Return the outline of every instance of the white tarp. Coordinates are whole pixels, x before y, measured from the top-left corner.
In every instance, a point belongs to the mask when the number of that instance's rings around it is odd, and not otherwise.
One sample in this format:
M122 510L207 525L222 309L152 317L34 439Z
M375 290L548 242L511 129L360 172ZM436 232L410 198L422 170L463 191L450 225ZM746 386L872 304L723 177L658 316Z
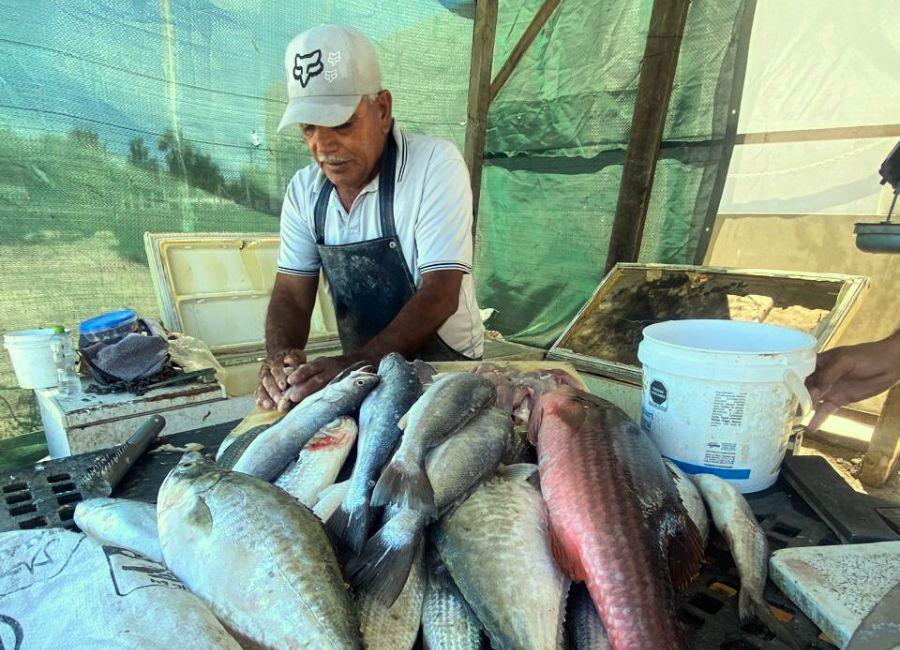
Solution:
M897 3L886 0L858 0L850 4L842 0L758 0L751 38L738 132L747 133L900 124L900 16ZM877 169L899 138L881 138L740 145L735 148L719 212L727 214L884 214L886 204Z

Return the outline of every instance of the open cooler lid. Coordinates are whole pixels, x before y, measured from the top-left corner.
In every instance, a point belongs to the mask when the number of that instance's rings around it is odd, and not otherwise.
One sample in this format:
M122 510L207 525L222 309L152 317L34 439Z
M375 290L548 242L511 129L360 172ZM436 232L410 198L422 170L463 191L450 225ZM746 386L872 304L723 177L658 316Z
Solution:
M144 240L152 278L163 323L169 330L182 332L203 340L215 355L263 351L265 343L265 318L277 270L279 235L274 233L145 233ZM330 345L338 340L336 322L331 301L324 288L324 282L320 282L312 320L309 340L312 347Z
M820 351L839 335L858 306L859 298L868 285L868 279L861 276L820 273L807 273L679 265L620 263L612 269L549 351L547 358L568 361L581 371L637 384L641 383L641 365L636 356L644 327L662 321L693 318L706 318L768 323L796 328L815 336Z

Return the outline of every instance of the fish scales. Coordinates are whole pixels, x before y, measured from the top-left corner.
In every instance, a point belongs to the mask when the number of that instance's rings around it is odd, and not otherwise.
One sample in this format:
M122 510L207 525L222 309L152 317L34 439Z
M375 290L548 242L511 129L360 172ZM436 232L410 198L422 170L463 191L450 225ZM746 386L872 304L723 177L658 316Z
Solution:
M264 481L210 464L197 453L188 453L168 475L159 491L158 526L162 550L168 568L212 609L217 616L242 643L261 648L305 648L356 649L360 647L358 619L336 559L319 520L310 511L285 492Z
M574 389L562 389L542 397L533 424L536 429L542 493L547 504L557 559L572 579L585 581L614 648L685 648L683 633L676 618L670 566L678 576L695 575L703 554L698 532L684 511L671 478L657 450L635 424L614 405ZM684 543L667 543L673 535ZM670 567L665 564L668 545Z
M549 543L546 512L539 492L521 475L498 475L479 488L455 510L440 521L432 535L441 558L463 596L484 627L493 647L503 650L545 650L562 647L566 595L569 581L554 561ZM518 473L523 466L512 466L504 471Z
M422 615L423 645L428 650L480 650L482 636L477 618L459 592L439 558L433 558L429 570Z
M373 595L363 592L358 598L360 621L364 647L368 650L411 650L417 639L421 622L422 608L425 590L425 575L423 555L420 544L404 587L393 604L388 607Z
M442 377L429 387L401 420L400 427L403 431L400 445L383 471L372 494L371 505L375 506L392 504L405 505L433 516L437 514L433 490L425 471L425 461L428 451L445 441L496 399L496 389L490 380L479 375L464 372L448 374Z

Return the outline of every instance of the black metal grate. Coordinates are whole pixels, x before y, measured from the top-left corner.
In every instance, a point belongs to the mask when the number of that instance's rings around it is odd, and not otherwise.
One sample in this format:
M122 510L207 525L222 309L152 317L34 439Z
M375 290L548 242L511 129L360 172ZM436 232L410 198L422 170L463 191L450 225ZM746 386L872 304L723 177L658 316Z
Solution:
M106 455L109 451L103 451L39 463L33 466L0 476L0 531L54 527L61 527L77 531L73 518L77 503L87 498L109 495L82 484L82 480L93 463Z
M690 648L731 650L744 649L788 649L787 645L775 637L767 627L755 620L742 627L739 621L737 608L740 579L726 543L718 534L712 533L703 568L699 577L683 592L678 595L679 618L686 630ZM775 487L763 493L748 496L748 501L766 533L772 550L789 547L836 544L838 540L834 535L784 482L780 481ZM774 615L786 625L811 650L833 649L835 646L826 641L821 632L770 580L767 585L765 596Z

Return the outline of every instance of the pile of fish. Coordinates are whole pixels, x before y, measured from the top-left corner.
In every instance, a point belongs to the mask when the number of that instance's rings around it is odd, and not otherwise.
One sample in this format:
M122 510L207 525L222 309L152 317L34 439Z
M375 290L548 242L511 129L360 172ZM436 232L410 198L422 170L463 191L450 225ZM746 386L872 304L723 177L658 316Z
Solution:
M685 648L673 595L698 575L709 525L701 493L731 548L742 578L741 617L769 612L762 597L768 557L765 538L739 493L715 476L688 477L665 463L643 432L618 408L578 389L576 380L561 370L522 372L481 363L471 371L435 375L393 353L377 366L350 369L274 423L225 440L214 463L195 452L185 454L163 483L156 506L114 499L90 500L78 505L75 518L80 528L104 544L121 546L159 561L203 601L241 645L268 648L412 648L421 632L425 647L437 650L490 647L505 649L604 648Z

